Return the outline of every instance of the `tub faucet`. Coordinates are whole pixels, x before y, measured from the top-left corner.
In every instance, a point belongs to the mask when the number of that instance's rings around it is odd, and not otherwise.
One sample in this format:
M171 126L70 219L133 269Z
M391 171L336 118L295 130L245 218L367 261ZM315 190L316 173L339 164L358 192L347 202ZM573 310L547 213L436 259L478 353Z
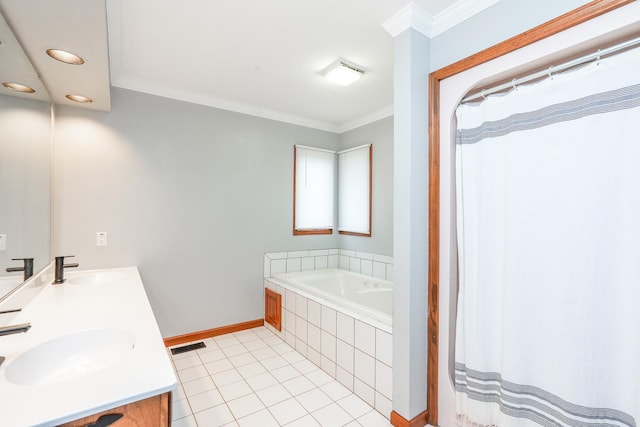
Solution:
M71 256L61 256L55 257L55 278L52 284L60 284L65 282L64 275L64 268L74 268L79 266L79 263L64 264L64 258L74 257L73 255Z
M13 261L23 261L23 267L10 267L6 269L6 272L17 272L22 271L24 272L23 276L25 281L30 278L33 274L33 266L34 258L14 258Z

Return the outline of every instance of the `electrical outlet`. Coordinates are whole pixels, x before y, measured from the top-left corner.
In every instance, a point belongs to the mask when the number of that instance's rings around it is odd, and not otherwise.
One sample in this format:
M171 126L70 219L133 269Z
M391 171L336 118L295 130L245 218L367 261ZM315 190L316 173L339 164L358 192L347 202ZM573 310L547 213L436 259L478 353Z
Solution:
M7 235L5 234L0 234L0 251L5 251L6 249L6 239Z
M99 246L107 246L107 232L97 232L96 235L96 245Z

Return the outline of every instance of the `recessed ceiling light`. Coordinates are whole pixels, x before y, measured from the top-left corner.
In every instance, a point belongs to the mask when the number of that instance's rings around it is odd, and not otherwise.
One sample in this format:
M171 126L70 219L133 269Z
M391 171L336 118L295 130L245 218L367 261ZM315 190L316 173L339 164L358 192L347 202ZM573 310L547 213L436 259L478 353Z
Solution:
M67 51L56 49L49 49L45 52L52 58L65 63L75 65L80 65L84 63L84 60L79 56L74 54Z
M34 93L35 89L25 85L23 85L16 83L6 82L2 82L3 86L16 91L26 93Z
M84 103L91 103L92 101L92 99L88 97L83 96L79 95L69 94L67 96L66 94L66 98L75 102Z
M364 70L347 62L342 60L338 60L325 70L324 77L330 82L341 85L346 86L354 82L364 75Z

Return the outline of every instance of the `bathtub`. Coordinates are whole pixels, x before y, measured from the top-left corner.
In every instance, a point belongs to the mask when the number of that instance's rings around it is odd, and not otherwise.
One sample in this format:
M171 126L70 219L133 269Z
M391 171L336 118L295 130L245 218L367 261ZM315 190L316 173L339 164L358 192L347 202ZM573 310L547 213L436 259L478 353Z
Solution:
M352 313L366 321L371 320L382 323L390 328L392 324L393 306L393 286L391 282L339 269L326 269L301 272L279 274L272 277L284 287L296 289L307 296L320 298L323 302L342 312L346 311Z
M265 287L282 295L282 330L277 330L268 323L264 324L297 351L374 408L388 419L392 410L392 331L393 283L339 269L324 269L310 271L278 274L265 278Z

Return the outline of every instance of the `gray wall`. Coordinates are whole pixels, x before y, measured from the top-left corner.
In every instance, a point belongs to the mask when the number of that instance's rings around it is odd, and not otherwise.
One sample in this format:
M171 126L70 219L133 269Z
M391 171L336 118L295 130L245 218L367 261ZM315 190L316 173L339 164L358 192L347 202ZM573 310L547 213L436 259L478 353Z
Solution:
M338 236L292 236L293 144L339 149L339 135L121 89L112 89L112 113L105 113L59 106L56 113L54 201L54 254L74 254L82 269L138 265L162 333L166 337L256 319L263 317L262 281L263 256L265 252L338 247ZM108 232L108 247L96 247L96 234L99 230Z
M373 143L372 182L372 234L371 238L365 237L340 235L339 248L382 255L393 256L393 117L389 117L344 133L340 135L340 145L342 150L366 144Z
M10 258L34 257L35 272L50 262L51 148L51 132L50 107L49 103L29 100L12 96L0 95L0 234L7 234L7 249L0 252L0 276L15 276L23 273L6 273L5 269L9 266L19 267L23 264Z

